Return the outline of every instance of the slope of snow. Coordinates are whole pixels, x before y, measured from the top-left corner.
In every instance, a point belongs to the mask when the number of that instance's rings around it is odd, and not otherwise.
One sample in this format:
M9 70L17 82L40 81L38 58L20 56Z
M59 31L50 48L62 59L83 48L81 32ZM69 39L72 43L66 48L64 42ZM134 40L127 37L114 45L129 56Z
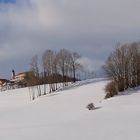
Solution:
M140 128L140 91L130 91L128 95L118 96L107 100L103 100L105 95L104 91L104 87L107 82L108 81L98 80L96 81L88 82L88 81L83 84L77 84L83 86L76 86L68 90L60 91L56 93L50 95L44 96L34 101L30 101L28 90L27 88L9 91L1 92L0 95L0 140L64 140L126 140L140 140L140 134L139 132ZM92 111L86 110L86 105L91 102L95 103L95 106L99 108Z

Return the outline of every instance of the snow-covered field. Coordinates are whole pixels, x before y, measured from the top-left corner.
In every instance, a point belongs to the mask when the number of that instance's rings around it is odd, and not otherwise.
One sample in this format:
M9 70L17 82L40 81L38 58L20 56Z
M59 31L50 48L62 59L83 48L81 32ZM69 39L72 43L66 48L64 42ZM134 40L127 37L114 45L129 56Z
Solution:
M50 95L40 97L34 101L30 101L28 90L28 88L14 90L2 92L0 92L0 140L140 140L140 90L129 91L129 95L118 96L104 101L105 92L104 94L104 87L107 81L101 80L96 80L94 81L89 81L80 83L63 91L60 91ZM90 111L86 109L86 104L93 102L97 108L96 110Z

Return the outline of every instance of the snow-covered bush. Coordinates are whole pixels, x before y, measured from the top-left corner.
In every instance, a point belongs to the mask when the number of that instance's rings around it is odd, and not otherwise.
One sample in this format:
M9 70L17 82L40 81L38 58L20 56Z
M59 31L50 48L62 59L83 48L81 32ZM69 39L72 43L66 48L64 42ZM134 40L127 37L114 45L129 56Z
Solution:
M92 103L89 104L85 107L90 110L94 110L95 108L94 104Z
M105 90L106 94L105 99L108 98L112 97L118 94L117 85L117 83L113 81L112 81L106 85Z

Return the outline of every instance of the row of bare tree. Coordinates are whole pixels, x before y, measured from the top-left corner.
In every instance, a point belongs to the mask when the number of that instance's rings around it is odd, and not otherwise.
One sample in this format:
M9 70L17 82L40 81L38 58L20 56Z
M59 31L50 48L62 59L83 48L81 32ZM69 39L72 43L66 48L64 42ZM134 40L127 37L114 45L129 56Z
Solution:
M71 82L76 82L77 79L76 76L77 71L81 69L82 68L82 64L81 66L80 61L78 61L81 57L78 53L69 51L70 50L62 49L59 52L55 52L55 51L48 49L50 50L47 50L43 53L41 62L39 64L38 56L36 55L33 56L31 60L30 66L30 70L31 72L27 79L28 79L28 86L32 94L32 99L35 99L35 87L37 90L37 96L41 96L42 94L42 93L40 85L44 84L44 88L43 95L50 93L57 90L59 87L60 83L62 83L62 86L66 86ZM49 85L49 89L48 87L47 85ZM41 65L41 69L40 67Z
M140 85L140 42L134 42L136 43L126 44L115 48L115 49L110 55L107 60L105 66L104 64L104 69L108 77L112 78L116 85L118 91L122 91L128 88L129 87L135 87L139 85Z

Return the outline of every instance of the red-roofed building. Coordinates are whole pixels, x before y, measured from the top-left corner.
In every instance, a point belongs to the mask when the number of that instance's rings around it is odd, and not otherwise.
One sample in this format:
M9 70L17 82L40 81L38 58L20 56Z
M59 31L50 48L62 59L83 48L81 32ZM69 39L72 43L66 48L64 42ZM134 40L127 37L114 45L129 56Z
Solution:
M5 79L0 79L0 85L1 87L7 84L8 81L9 83L9 80Z

